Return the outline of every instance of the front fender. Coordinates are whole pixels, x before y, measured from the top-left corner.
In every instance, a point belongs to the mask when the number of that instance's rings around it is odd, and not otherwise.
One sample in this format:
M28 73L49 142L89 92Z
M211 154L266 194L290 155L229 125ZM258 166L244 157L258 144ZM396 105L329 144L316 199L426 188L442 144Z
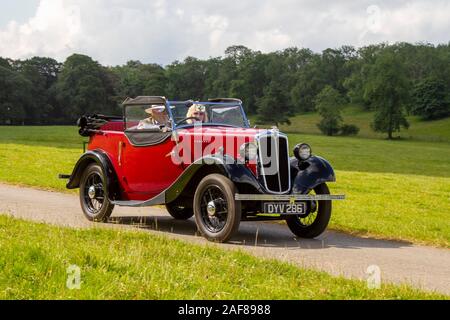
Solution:
M319 185L326 182L335 182L336 180L335 174L333 169L329 162L323 158L318 156L313 156L308 159L309 160L303 161L297 170L297 174L294 179L292 193L303 194L307 193L314 188Z
M227 155L208 155L196 161L187 167L182 174L165 192L166 202L174 201L185 189L196 175L203 170L207 170L214 169L230 179L237 187L240 190L248 192L251 190L258 193L266 193L266 192L253 174L244 164L238 163L231 157Z
M118 183L117 177L113 166L107 154L101 150L91 150L93 151L88 151L82 155L76 164L66 186L68 189L72 189L79 188L82 175L85 170L89 164L94 163L98 164L102 169L105 175L106 182L108 194L109 199L114 199L117 197L118 191L117 189Z

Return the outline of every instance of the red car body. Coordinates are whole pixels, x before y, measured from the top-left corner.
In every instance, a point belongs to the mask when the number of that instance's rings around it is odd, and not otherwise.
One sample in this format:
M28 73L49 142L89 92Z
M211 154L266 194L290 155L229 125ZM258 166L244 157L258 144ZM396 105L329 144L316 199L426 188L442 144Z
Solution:
M170 138L159 144L145 147L134 146L124 133L124 122L111 122L100 128L103 133L91 135L87 150L103 150L108 156L119 179L119 183L123 196L122 200L147 200L164 191L178 179L189 164L174 164L169 155L176 145L174 141ZM180 141L191 135L201 136L201 153L193 155L192 162L199 159L213 139L222 138L221 144L224 148L224 153L236 159L240 157L239 150L234 146L238 145L238 140L248 142L254 142L256 134L263 130L248 128L234 128L215 126L214 128L208 127L203 127L199 129L187 128L180 133ZM257 175L255 165L247 164L254 174ZM198 143L194 137L191 143Z

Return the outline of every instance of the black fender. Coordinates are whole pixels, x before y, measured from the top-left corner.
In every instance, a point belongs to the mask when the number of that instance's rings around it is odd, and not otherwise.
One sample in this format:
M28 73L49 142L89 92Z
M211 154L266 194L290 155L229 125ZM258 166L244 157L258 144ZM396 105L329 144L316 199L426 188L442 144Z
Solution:
M179 178L165 191L165 197L166 203L170 203L180 196L185 189L190 187L189 185L197 175L199 173L220 173L227 177L237 186L238 190L251 190L250 193L267 193L252 172L243 164L238 162L228 155L209 155L197 160L186 168Z
M105 175L107 189L108 195L107 193L108 198L112 200L117 198L118 192L118 180L113 166L108 156L104 151L100 150L92 150L88 151L82 155L76 164L66 186L68 189L72 189L79 188L82 175L85 170L89 164L94 163L98 164L102 169Z
M336 180L335 174L333 169L329 162L325 159L321 157L317 156L312 156L307 160L299 162L298 160L294 158L297 162L296 175L293 181L292 193L302 194L306 194L315 187L323 183L328 182L335 182ZM291 165L295 163L295 161L291 159Z

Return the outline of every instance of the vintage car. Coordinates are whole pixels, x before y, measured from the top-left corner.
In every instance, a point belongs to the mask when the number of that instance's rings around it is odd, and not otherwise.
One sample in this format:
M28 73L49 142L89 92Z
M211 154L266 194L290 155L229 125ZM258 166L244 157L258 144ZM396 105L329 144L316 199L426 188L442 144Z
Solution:
M194 216L199 232L210 241L227 242L237 231L242 220L286 220L288 227L297 237L312 238L318 236L326 229L330 219L332 208L331 200L342 200L344 195L331 195L326 183L335 181L335 174L330 164L324 159L311 153L311 147L305 143L296 144L293 150L294 157L289 157L288 137L276 128L268 129L251 128L240 100L231 98L211 99L206 102L182 101L170 101L163 97L141 96L134 99L128 98L123 102L123 117L111 117L99 115L89 115L79 118L80 135L89 137L88 149L81 157L70 175L59 175L68 180L67 189L78 188L82 211L89 220L98 222L107 221L115 206L142 207L146 206L165 205L170 215L176 219L188 219Z

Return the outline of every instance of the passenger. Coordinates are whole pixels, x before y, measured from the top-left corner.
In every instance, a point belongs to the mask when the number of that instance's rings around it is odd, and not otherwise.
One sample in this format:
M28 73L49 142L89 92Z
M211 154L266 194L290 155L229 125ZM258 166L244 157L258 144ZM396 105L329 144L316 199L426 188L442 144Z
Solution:
M154 105L152 107L145 110L146 113L150 115L149 117L139 122L137 129L159 129L168 128L169 122L169 116L168 116L164 106L160 106Z
M191 124L201 122L199 123L204 123L208 122L208 119L205 106L200 104L193 104L189 109L186 116L187 118L194 117L199 119L200 120L191 119L187 120L187 123Z

